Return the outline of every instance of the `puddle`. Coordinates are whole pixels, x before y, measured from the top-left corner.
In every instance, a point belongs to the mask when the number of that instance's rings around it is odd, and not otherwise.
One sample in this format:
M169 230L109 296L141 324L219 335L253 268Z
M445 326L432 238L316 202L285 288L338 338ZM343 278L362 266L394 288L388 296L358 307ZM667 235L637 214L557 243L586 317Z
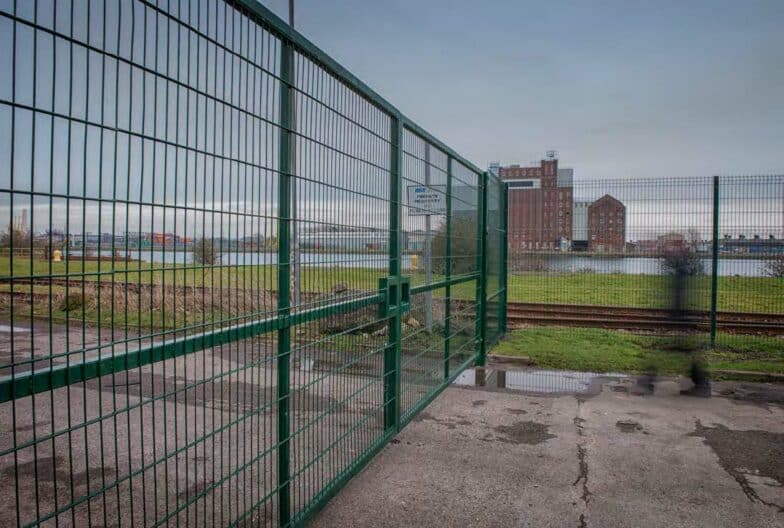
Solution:
M0 324L0 333L29 333L31 329L23 327L13 326L4 324Z
M473 368L465 371L455 379L454 384L465 387L481 387L487 390L507 390L538 394L574 394L595 395L601 391L601 385L609 381L626 378L629 376L614 373L606 374L586 372L551 370L507 370L491 368Z

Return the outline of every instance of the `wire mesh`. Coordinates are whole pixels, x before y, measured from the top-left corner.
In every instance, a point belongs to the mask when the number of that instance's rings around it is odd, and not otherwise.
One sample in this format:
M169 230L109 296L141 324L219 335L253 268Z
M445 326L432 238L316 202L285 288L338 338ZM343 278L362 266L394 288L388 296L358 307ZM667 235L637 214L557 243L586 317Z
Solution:
M668 290L665 286L668 260L671 253L683 250L693 255L696 277L694 308L709 309L713 213L713 178L680 179L575 181L569 188L575 200L560 212L570 217L569 226L573 233L570 239L543 240L543 227L530 227L537 223L527 217L542 213L544 200L519 196L533 192L511 188L509 192L509 231L510 301L567 304L668 308ZM784 308L777 281L769 280L768 266L784 252L784 200L784 179L779 176L759 177L720 177L719 226L719 311L766 311L781 312Z
M486 339L489 344L496 343L503 331L503 319L502 315L505 305L505 285L506 266L504 250L505 232L504 184L491 173L488 177L486 196L487 211L485 232L487 240L485 253L486 265L485 277L487 306L485 323Z
M249 0L0 1L0 114L0 321L0 446L1 525L289 525L303 522L405 424L479 355L480 301L482 233L478 229L483 173L421 129L264 8ZM421 188L431 201L416 198Z
M602 326L603 308L611 315L620 313L634 323L654 329L653 319L666 317L676 299L672 286L674 274L685 271L688 276L686 307L690 318L701 323L696 330L708 333L714 316L719 337L738 346L745 337L727 335L731 333L755 334L779 334L784 312L784 282L780 265L784 251L784 176L729 176L701 178L663 178L659 179L574 181L569 178L522 178L501 168L501 175L508 180L509 264L509 298L517 311L536 324L559 326L559 321L570 316L569 326L580 326L575 319L585 318L585 326ZM710 344L717 344L715 332Z

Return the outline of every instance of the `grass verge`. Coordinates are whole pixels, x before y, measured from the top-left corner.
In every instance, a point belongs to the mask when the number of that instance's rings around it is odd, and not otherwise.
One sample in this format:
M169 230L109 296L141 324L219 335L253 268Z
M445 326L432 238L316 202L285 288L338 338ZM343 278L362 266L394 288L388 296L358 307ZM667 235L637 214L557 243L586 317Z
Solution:
M670 285L668 276L654 275L575 273L528 273L510 274L508 280L509 302L572 304L650 308L666 307L670 301ZM718 309L722 311L779 313L784 312L784 279L767 277L733 277L723 276L718 278ZM708 309L710 305L710 276L695 277L692 286L692 304L694 309Z
M581 371L639 373L654 365L660 374L683 374L688 371L689 355L677 350L678 337L670 336L636 335L627 332L588 328L536 327L514 330L493 349L492 353L509 356L525 356L531 358L538 367ZM700 354L710 370L730 370L773 373L784 373L784 339L743 335L719 334L716 349L704 347L705 336L690 336L685 338L693 341L693 345L700 349Z

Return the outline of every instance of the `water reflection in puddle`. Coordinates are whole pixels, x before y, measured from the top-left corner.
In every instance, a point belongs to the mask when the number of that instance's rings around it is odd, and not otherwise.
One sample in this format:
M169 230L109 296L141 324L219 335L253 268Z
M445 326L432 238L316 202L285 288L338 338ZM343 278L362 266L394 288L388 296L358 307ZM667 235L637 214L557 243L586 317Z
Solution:
M476 367L463 372L454 381L455 385L470 387L480 387L493 390L508 390L544 394L580 394L599 393L602 384L610 379L620 379L628 377L623 374L549 370L508 370Z
M19 327L2 324L0 324L0 333L30 333L30 328Z

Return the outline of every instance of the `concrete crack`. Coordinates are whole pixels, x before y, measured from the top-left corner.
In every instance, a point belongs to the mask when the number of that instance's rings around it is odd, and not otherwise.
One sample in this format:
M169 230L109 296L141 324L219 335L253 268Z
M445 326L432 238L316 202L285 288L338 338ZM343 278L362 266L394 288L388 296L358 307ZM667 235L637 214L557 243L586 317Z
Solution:
M784 506L762 499L750 484L745 476L741 473L737 471L727 469L728 472L736 481L740 485L741 489L747 497L752 503L756 501L762 504L775 509L784 514Z
M732 430L720 424L710 427L703 426L700 420L696 420L694 432L688 435L702 438L704 443L712 449L718 458L719 464L737 483L750 502L756 502L775 509L784 514L784 505L779 504L763 499L752 486L744 473L747 470L757 475L770 478L784 486L784 465L781 461L784 443L784 434L752 430Z
M588 488L588 465L586 459L587 450L584 446L578 445L577 447L579 467L579 471L578 476L572 485L575 487L582 482L582 491L581 498L586 505L589 501L592 494Z
M590 501L591 493L588 487L589 470L586 457L587 453L587 449L584 443L585 434L584 427L585 420L580 416L582 401L578 397L577 402L577 412L573 420L577 433L581 440L577 444L578 476L571 486L576 487L581 484L581 499L586 507ZM587 528L587 523L584 512L579 516L579 523L578 528Z

